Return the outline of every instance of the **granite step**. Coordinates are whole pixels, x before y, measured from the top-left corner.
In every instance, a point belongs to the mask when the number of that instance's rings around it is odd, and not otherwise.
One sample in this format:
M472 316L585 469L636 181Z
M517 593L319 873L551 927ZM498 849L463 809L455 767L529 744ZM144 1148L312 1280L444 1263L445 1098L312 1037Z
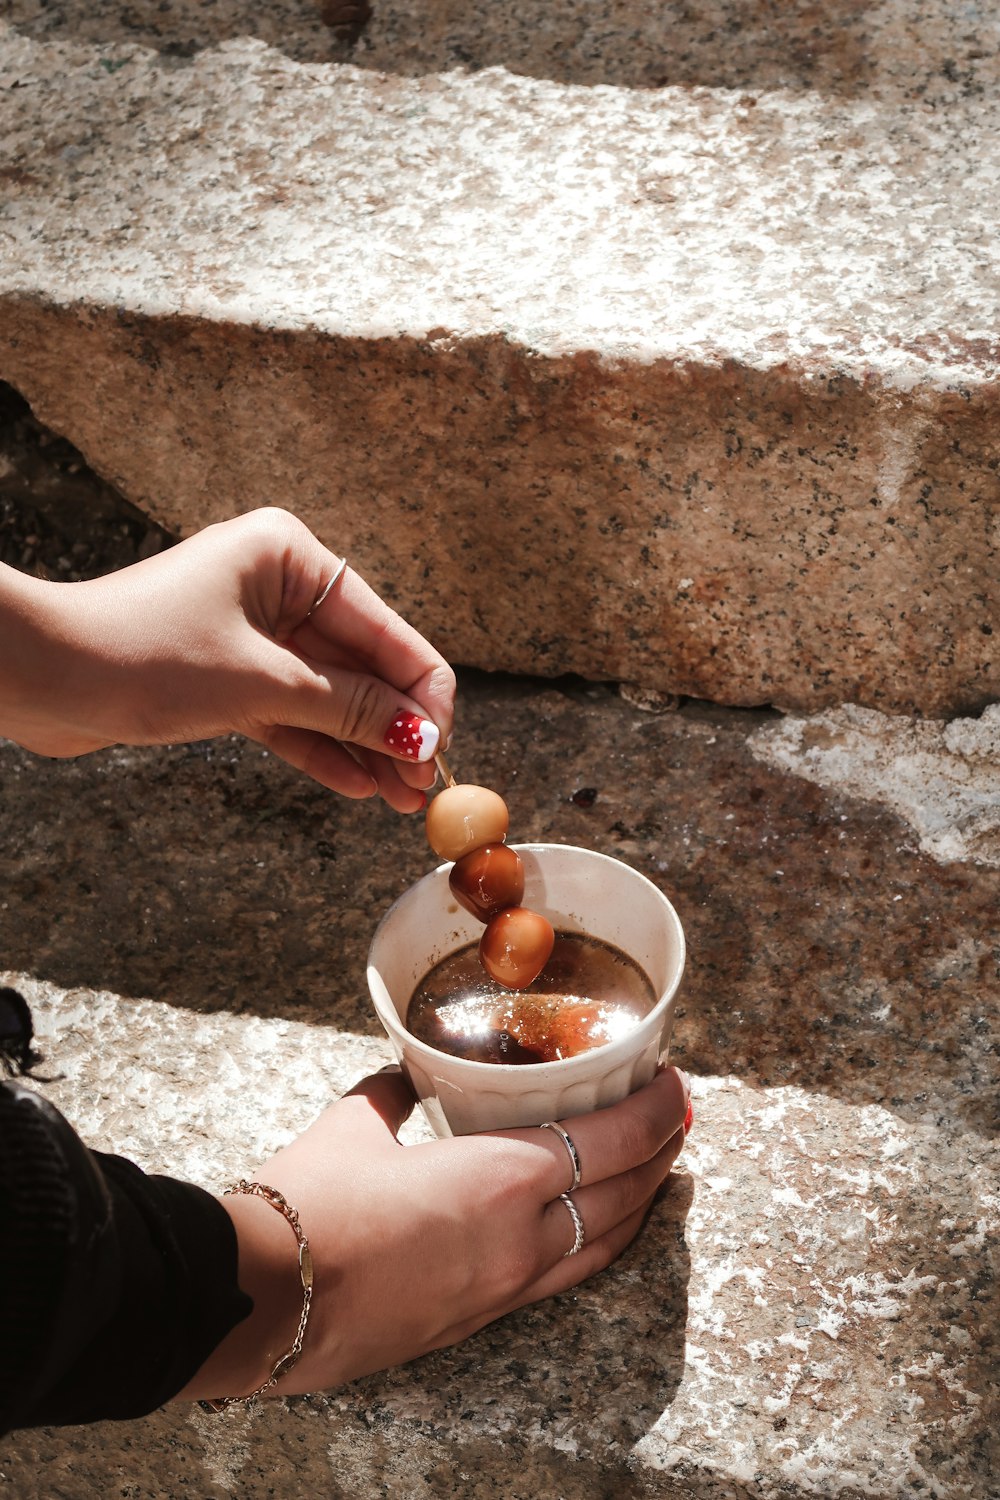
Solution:
M566 671L734 704L820 709L849 701L888 711L970 712L996 697L998 434L997 128L1000 21L993 7L940 0L691 6L559 0L533 7L382 0L352 52L335 43L310 0L64 4L9 0L1 25L0 372L123 493L169 527L186 531L243 507L275 501L293 507L462 663L553 676Z
M612 1269L567 1295L508 1317L461 1346L336 1391L213 1418L181 1405L135 1422L17 1433L0 1443L0 1494L5 1500L172 1499L301 1500L488 1500L994 1500L1000 1463L998 1050L1000 1031L995 869L967 848L919 847L916 832L884 804L894 740L867 782L860 721L827 720L826 762L779 715L686 704L678 713L646 714L603 686L569 688L462 675L463 739L479 748L482 778L504 792L519 836L585 845L628 860L672 895L686 927L690 949L673 1055L694 1077L695 1125L676 1172L638 1240ZM265 1159L342 1090L390 1056L365 994L365 951L374 919L428 864L420 821L324 797L251 744L224 741L211 746L107 752L70 763L45 762L0 745L3 984L15 984L32 1001L49 1093L94 1144L215 1189ZM955 787L985 744L970 726L951 736ZM427 1133L418 1117L406 1127L409 1142ZM898 745L902 785L911 747Z

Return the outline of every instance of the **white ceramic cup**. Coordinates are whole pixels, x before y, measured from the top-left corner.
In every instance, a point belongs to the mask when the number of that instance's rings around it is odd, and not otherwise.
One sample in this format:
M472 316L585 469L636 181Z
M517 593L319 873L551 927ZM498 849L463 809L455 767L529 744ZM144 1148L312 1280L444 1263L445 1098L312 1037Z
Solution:
M515 845L526 867L523 905L546 916L558 930L580 932L614 945L636 961L650 979L657 997L656 1005L628 1034L587 1052L552 1062L523 1065L486 1063L451 1056L413 1037L405 1027L406 1008L416 985L438 961L481 937L483 926L457 903L447 882L451 864L438 867L405 892L381 919L370 946L367 977L375 1008L435 1135L444 1136L558 1120L613 1104L649 1081L669 1047L676 996L686 960L682 926L673 905L650 880L614 858L570 845Z

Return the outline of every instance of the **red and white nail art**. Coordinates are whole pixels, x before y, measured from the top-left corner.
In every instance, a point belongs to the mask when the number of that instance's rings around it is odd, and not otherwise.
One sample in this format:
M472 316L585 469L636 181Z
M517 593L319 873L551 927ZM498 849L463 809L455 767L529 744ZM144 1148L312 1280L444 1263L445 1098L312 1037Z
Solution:
M429 761L434 756L439 744L439 730L432 722L413 714L400 712L392 720L384 738L384 744L397 755L421 763Z

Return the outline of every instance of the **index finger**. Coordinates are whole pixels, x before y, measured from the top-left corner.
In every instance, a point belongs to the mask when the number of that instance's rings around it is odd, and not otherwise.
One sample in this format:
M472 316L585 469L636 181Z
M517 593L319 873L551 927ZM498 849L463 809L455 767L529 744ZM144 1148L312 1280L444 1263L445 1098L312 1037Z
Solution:
M441 731L442 745L447 743L453 727L455 680L453 671L440 653L395 611L349 566L333 591L292 634L296 650L324 666L348 666L373 674L416 701Z
M687 1077L671 1065L661 1070L648 1084L615 1105L587 1114L567 1118L558 1122L573 1141L579 1159L581 1185L590 1185L632 1170L653 1158L683 1125L690 1093ZM537 1145L548 1159L541 1171L543 1189L552 1200L571 1188L573 1163L564 1143L554 1131L536 1128L505 1132L505 1134Z

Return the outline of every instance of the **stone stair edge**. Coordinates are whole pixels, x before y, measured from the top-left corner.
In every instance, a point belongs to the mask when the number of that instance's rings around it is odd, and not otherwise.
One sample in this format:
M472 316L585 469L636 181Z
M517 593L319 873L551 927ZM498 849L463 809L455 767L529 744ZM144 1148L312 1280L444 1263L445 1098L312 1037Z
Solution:
M783 380L838 394L847 383L861 392L883 393L903 405L934 407L941 397L955 396L962 402L1000 392L1000 341L930 335L926 346L899 346L903 357L896 361L831 355L827 360L776 347L753 355L711 346L703 348L621 345L568 341L564 346L540 345L512 326L452 327L438 323L421 329L391 325L342 328L308 316L304 321L278 313L264 317L256 309L206 300L202 306L145 303L139 298L116 300L81 295L66 301L44 290L4 283L0 266L0 378L17 387L17 375L5 373L3 314L31 310L87 324L112 316L123 327L144 325L179 342L213 329L238 329L291 346L296 340L342 348L354 345L377 352L403 346L431 357L458 355L481 349L502 349L527 365L564 369L596 368L606 372L649 371L696 379L701 375L737 372ZM934 343L976 351L983 359L979 365L951 360L934 367L928 350Z
M95 69L105 47L7 33L0 33L0 69L18 81L22 53L30 89L6 91L11 151L26 180L7 182L9 238L0 285L70 299L74 285L94 304L122 302L161 314L183 306L208 319L349 331L365 337L446 327L464 335L511 330L527 348L556 355L592 345L606 359L716 362L733 357L759 369L792 360L842 368L900 390L992 383L1000 370L1000 351L991 333L996 300L975 264L988 252L995 189L980 157L993 113L989 100L960 103L953 117L912 100L850 102L774 91L743 109L741 92L675 84L653 94L610 84L573 85L512 73L500 65L421 76L375 72L348 62L301 63L257 38L229 37L182 69L157 67L158 52L129 42L116 43L159 75L156 83ZM540 132L553 152L556 209L524 188ZM253 137L244 90L267 125L273 160L241 183ZM420 95L471 101L409 123L410 105ZM51 68L64 82L66 118L43 151L50 136ZM343 270L335 293L309 273L326 255ZM885 239L897 222L905 227L909 254L893 252ZM602 271L592 286L575 268L580 249ZM338 106L336 131L312 154L332 102ZM235 236L222 275L217 267L219 234ZM108 177L116 177L121 213L108 208ZM507 238L510 214L525 218L525 233ZM177 213L189 221L180 245L172 242ZM453 171L462 191L440 204ZM129 122L143 121L141 150ZM534 113L532 100L563 101Z

